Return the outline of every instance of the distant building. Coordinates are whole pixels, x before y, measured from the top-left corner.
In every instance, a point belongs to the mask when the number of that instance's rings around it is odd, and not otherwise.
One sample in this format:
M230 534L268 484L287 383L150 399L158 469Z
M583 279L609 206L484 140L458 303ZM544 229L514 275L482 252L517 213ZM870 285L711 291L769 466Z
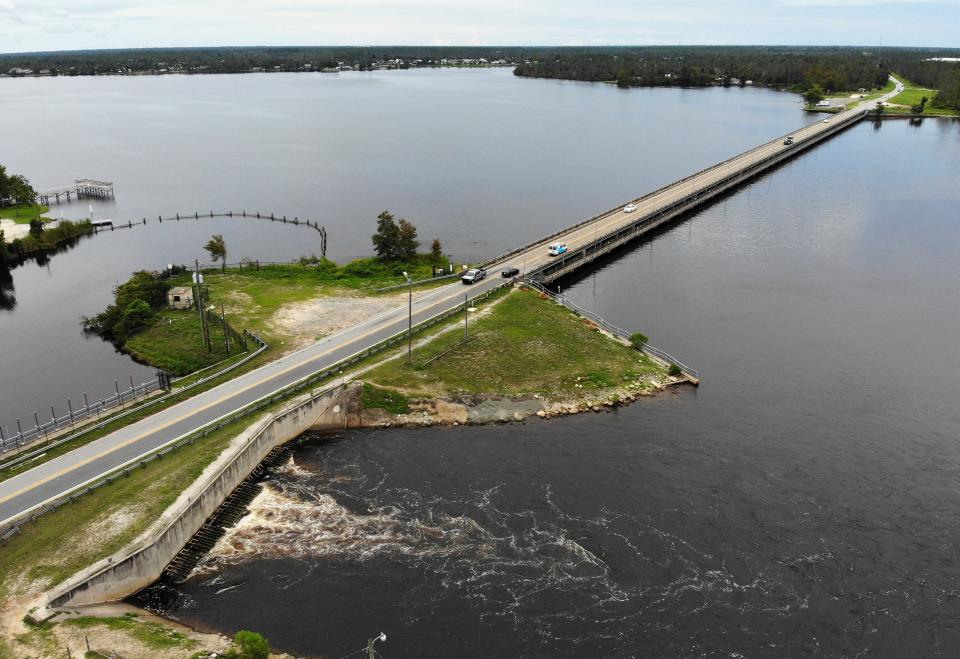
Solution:
M188 309L193 308L192 288L187 286L178 286L170 289L167 296L168 300L168 308L177 310Z
M15 67L9 70L8 74L11 76L23 76L32 75L33 73L32 69Z

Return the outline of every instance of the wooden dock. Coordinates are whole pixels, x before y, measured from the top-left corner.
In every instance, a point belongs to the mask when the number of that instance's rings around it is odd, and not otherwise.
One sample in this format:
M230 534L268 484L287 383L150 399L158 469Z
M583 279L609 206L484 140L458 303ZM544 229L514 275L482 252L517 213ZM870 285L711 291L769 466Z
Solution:
M68 202L87 198L106 199L114 199L114 192L113 183L94 179L78 179L71 185L37 192L37 203L48 206L52 203L59 204L63 201Z

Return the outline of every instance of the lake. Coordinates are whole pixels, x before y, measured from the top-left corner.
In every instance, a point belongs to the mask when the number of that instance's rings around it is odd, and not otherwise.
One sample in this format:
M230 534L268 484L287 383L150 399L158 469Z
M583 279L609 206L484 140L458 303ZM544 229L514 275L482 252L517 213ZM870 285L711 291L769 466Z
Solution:
M385 656L767 656L826 655L955 656L960 650L960 496L955 483L960 464L960 355L954 336L960 310L960 122L864 122L643 243L632 246L561 285L572 299L624 327L642 330L652 341L701 371L703 384L606 413L498 426L347 432L311 438L267 478L266 491L251 506L260 531L231 533L188 582L151 588L141 600L195 627L228 633L255 628L284 651L309 656L348 656L382 630L389 639L376 647ZM348 77L274 76L39 81L99 93L97 86L249 87L248 104L208 103L231 118L273 100L281 107L295 99L325 119L344 111L326 130L300 125L309 144L342 142L338 155L367 180L350 221L338 225L305 197L293 212L326 222L338 259L364 253L375 212L386 207L417 222L424 237L439 235L456 256L487 255L592 214L810 121L790 96L762 90L617 90L609 86L514 79L505 71L437 71ZM167 224L94 238L50 263L137 236L188 235L187 244L163 248L191 259L209 228L186 234ZM263 147L274 168L262 168L264 204L291 202L317 180L276 180L288 160ZM286 241L296 227L233 224L237 243L253 229ZM295 133L291 122L261 120L249 140ZM323 96L310 85L339 87L352 101ZM369 130L383 139L384 160L374 158ZM533 211L531 225L512 226L509 217ZM350 176L333 165L316 178ZM124 182L116 203L134 203ZM336 161L308 151L299 158Z
M117 200L93 203L94 217L124 221L217 211L259 211L320 221L329 231L329 256L340 261L370 254L376 215L385 208L416 223L425 244L439 236L449 254L461 260L486 258L570 224L792 129L805 118L796 96L765 90L621 90L609 85L518 79L507 69L447 70L442 69L339 74L288 74L0 79L2 158L9 171L25 174L38 189L57 187L83 177L114 181ZM0 423L9 437L19 416L25 428L32 426L34 409L47 420L51 403L64 415L68 396L76 406L85 391L91 401L113 394L115 385L152 379L154 370L137 364L97 337L83 337L79 320L103 309L111 300L111 290L135 270L203 259L202 246L213 232L224 233L231 259L285 260L320 252L319 233L303 227L209 219L202 222L143 226L99 235L40 266L32 263L13 270L3 290L17 305L0 307ZM90 214L85 201L52 208L54 217L80 218ZM680 151L668 126L681 126L688 137Z

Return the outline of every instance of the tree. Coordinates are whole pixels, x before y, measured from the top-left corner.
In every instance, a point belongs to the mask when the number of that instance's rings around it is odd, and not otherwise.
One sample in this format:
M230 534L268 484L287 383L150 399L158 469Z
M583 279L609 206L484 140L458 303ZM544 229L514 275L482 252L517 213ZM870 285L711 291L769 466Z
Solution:
M213 262L215 263L219 261L222 263L223 271L225 273L227 254L227 248L222 234L214 234L204 247L204 248L210 255Z
M441 241L436 237L431 244L431 258L434 265L435 266L441 263L443 258Z
M42 221L38 219L31 219L29 225L29 234L33 236L38 236L44 231Z
M814 84L803 93L804 100L810 105L814 105L824 99L825 95L823 88L818 84Z
M271 653L271 649L268 640L260 634L252 631L241 630L234 636L234 642L238 647L229 651L226 655L228 657L234 657L238 659L267 659Z
M372 236L372 240L377 256L385 260L391 260L396 259L398 255L399 229L392 214L385 210L378 215L377 232Z
M631 86L634 81L634 72L628 67L622 67L617 70L616 77L617 86L621 88L626 88Z
M629 338L632 347L640 351L648 341L648 337L640 332L634 332Z
M27 206L32 205L36 197L36 192L27 179L21 175L14 175L7 179L9 194L13 199L15 204L19 206Z
M413 224L405 219L400 219L398 225L397 253L400 258L407 259L415 259L420 243L417 239L417 231Z
M6 198L10 196L10 188L5 166L0 165L0 206L2 206Z

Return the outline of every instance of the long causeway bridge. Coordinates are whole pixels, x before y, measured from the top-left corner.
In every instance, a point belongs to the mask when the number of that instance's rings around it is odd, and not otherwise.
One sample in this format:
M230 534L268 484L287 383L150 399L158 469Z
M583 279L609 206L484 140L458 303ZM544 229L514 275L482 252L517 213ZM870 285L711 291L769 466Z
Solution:
M404 305L234 378L10 478L0 482L0 538L18 530L21 523L69 498L79 495L97 483L187 441L290 390L302 388L404 338L408 322L408 306ZM768 170L861 121L871 109L903 88L898 81L894 92L804 127L631 201L632 210L620 206L489 261L486 267L498 270L513 267L537 282L549 284L616 248L647 233ZM511 281L493 275L468 288L457 283L426 291L414 298L409 311L413 325L426 325L455 313L473 300ZM548 256L547 245L556 242L565 242L569 251L559 256Z

